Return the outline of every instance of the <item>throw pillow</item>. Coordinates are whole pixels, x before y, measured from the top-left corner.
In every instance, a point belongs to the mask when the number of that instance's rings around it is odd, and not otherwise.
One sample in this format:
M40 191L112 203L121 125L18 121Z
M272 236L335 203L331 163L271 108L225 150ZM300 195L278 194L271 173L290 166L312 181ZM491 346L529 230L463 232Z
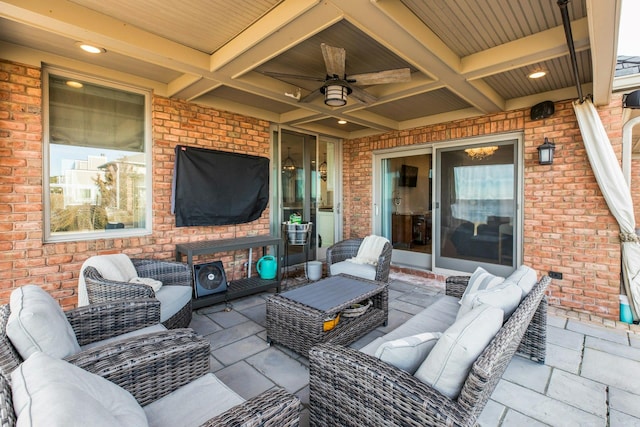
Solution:
M375 357L398 368L413 374L425 359L443 333L438 332L428 332L386 342L380 345L375 353Z
M14 370L11 375L13 403L17 418L17 425L78 426L108 427L115 426L147 426L147 420L144 411L130 393L105 379L75 366L65 361L53 358L41 352L37 352Z
M517 308L521 300L522 293L520 288L514 284L504 283L489 289L467 294L463 297L460 303L460 308L457 314L456 320L460 318L473 309L481 304L486 304L501 308L504 312L504 321L506 321Z
M415 377L452 399L457 398L473 364L502 326L503 313L501 309L488 305L480 305L463 316L447 329L424 361L415 373Z
M80 348L75 334L59 304L51 295L36 285L26 285L12 291L10 298L10 313L6 327L6 334L22 358L26 360L31 354L37 351L42 351L56 358L63 358L79 352Z
M535 285L537 282L537 275L536 271L529 267L524 265L522 265L506 278L504 283L512 283L516 285L521 289L522 293L521 299L524 299Z
M493 275L481 267L477 267L476 269L469 279L468 284L463 295L461 299L467 294L476 292L482 290L489 289L500 284L504 281L503 277Z

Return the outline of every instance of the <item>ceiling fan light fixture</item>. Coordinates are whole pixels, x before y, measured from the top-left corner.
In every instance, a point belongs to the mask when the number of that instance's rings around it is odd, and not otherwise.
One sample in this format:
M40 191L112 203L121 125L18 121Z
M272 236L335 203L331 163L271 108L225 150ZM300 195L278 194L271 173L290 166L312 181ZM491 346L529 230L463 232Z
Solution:
M337 123L341 125L347 124L347 120L343 119L339 119Z
M328 82L321 88L321 92L326 96L324 101L327 106L338 107L346 105L347 101L347 96L351 93L351 89L346 82L341 80L336 79Z

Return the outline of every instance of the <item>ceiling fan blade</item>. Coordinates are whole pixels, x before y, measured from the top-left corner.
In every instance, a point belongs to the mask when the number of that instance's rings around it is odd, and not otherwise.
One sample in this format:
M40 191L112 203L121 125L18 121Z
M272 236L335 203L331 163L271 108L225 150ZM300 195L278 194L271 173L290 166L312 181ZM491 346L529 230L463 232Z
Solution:
M408 68L403 68L399 69L387 70L384 71L360 74L350 75L348 77L348 81L360 85L369 85L393 83L407 82L411 80L410 69Z
M361 103L367 105L371 104L377 101L377 98L366 91L364 89L353 86L351 87L352 91L350 95L349 95Z
M330 46L322 42L321 48L325 64L326 65L327 75L331 77L336 76L343 78L345 74L345 70L346 52L344 48L339 48Z
M283 78L290 79L308 80L313 81L324 82L326 78L322 78L307 76L299 75L283 73L263 71L261 73L270 77L281 79Z
M309 103L316 99L321 93L321 92L320 88L319 88L315 90L306 95L299 100L299 102Z

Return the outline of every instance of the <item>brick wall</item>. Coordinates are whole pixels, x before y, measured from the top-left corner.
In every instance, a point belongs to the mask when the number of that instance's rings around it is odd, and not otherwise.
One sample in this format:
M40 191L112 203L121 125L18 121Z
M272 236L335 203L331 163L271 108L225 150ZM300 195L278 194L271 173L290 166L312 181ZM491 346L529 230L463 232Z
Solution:
M608 210L588 162L571 102L555 103L555 115L544 120L530 121L528 109L457 121L346 141L344 147L345 214L344 219L345 236L362 237L370 233L372 196L372 156L374 150L440 142L510 132L524 132L524 262L542 274L552 270L563 273L563 280L554 280L550 288L550 304L613 319L618 318L618 300L620 281L620 254L617 223ZM613 104L598 110L615 151L620 158L622 115L620 96L614 96ZM556 144L554 165L542 166L537 163L537 148L543 141L545 136Z
M0 60L0 303L6 303L13 289L26 284L37 284L52 294L65 309L73 307L77 301L76 291L78 274L83 262L92 255L124 252L133 257L164 259L174 259L175 244L192 241L239 237L250 235L269 234L269 208L255 222L234 226L196 227L175 227L175 220L170 211L171 182L174 158L173 149L179 144L268 157L270 152L269 122L156 96L153 101L153 233L148 236L129 238L116 238L74 242L43 244L42 157L43 151L41 69ZM214 259L223 259L228 276L232 276L234 270L242 270L247 257L245 250L227 254L216 254Z

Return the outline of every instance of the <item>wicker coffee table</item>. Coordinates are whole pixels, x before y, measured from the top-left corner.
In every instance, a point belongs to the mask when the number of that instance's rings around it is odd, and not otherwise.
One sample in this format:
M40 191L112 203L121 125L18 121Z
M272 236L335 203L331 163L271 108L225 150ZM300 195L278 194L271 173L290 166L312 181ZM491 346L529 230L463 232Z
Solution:
M386 283L369 280L346 275L336 275L299 288L270 296L266 304L267 341L285 346L306 357L310 348L319 343L331 343L348 345L380 325L386 324L388 316L388 289ZM341 316L337 325L327 332L323 328L325 319L343 311L353 304L363 302L371 299L372 304L365 312L357 317L349 317Z

